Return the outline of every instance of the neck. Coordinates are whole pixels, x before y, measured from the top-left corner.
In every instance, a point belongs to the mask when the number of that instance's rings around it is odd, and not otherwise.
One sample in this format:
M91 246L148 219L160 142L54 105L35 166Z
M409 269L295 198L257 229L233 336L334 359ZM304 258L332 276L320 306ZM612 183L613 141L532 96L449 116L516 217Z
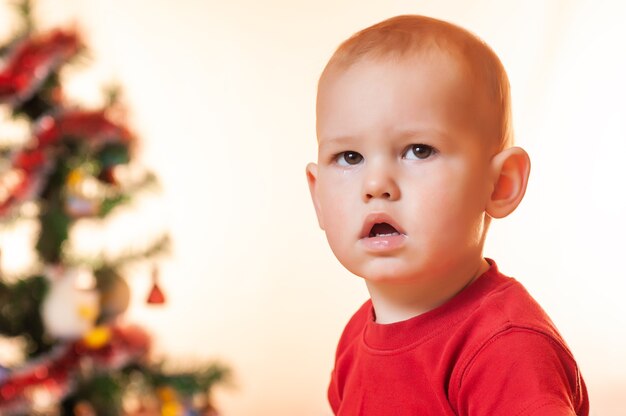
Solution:
M489 268L489 264L481 257L477 262L444 277L432 278L399 283L393 282L365 281L370 294L376 315L376 323L385 324L403 321L422 314L436 308L445 303L471 284Z

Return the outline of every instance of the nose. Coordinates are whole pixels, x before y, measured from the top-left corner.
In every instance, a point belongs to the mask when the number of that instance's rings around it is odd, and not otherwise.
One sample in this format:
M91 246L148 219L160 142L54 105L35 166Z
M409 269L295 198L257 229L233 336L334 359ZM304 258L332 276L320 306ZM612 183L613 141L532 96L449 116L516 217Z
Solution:
M399 199L400 195L400 189L396 181L393 169L393 167L380 163L379 164L370 166L366 168L366 174L363 187L363 200L367 202L374 199L380 199L393 201Z

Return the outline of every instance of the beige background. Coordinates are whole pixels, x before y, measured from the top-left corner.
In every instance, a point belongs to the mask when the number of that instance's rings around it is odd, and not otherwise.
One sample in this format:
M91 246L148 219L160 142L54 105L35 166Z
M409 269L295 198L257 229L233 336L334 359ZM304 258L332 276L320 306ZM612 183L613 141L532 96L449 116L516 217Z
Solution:
M446 19L474 31L494 48L508 68L512 86L517 142L528 150L534 163L527 197L516 214L494 224L486 250L504 272L516 276L545 307L568 341L583 370L590 391L593 415L626 415L623 394L626 390L626 307L622 297L626 289L624 266L626 223L625 159L626 149L626 56L624 49L626 10L618 1L564 0L536 1L397 0L295 1L41 0L38 13L44 26L75 21L83 29L95 62L88 73L73 78L72 93L88 102L96 103L95 86L114 77L122 82L138 134L143 138L142 160L159 173L165 189L157 204L147 204L153 226L171 229L175 242L175 254L163 265L163 284L170 299L165 308L154 310L142 303L149 283L145 270L132 279L135 300L128 319L150 327L158 340L156 355L171 355L182 361L215 357L231 364L236 374L235 387L217 391L217 402L225 415L329 415L325 392L337 338L348 317L367 296L362 281L340 268L316 223L305 182L304 165L315 158L314 107L316 79L337 44L358 29L399 13L418 13ZM3 35L11 28L8 11L0 8L0 24ZM152 226L133 229L135 234L150 231Z

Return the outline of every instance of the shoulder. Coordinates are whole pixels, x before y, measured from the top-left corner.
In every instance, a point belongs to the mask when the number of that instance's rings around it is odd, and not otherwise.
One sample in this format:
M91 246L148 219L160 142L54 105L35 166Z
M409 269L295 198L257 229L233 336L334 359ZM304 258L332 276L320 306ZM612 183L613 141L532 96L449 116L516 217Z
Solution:
M455 403L460 415L468 413L464 409L473 409L472 414L507 415L564 415L588 413L587 393L576 362L565 342L546 313L519 282L498 272L492 275L488 290L481 291L454 336L462 350L456 362L454 371L450 379L449 392Z
M588 400L585 386L575 360L563 342L549 333L530 328L511 326L494 335L472 355L462 369L451 388L455 393L459 414L466 414L471 407L473 414L558 415L588 414Z
M372 316L372 305L369 299L353 315L345 327L339 341L336 349L335 364L328 389L328 400L335 414L337 413L340 405L344 387L346 381L345 377L350 367L353 363L354 355L359 342L362 338L364 329L368 321Z
M337 356L339 356L341 352L345 350L356 340L360 339L367 322L372 319L372 305L371 300L367 300L352 316L344 328L337 347Z
M577 372L577 365L572 355L559 339L555 339L551 334L539 331L535 329L516 326L512 326L503 330L489 339L476 351L469 357L458 382L462 385L471 374L476 374L481 365L489 363L492 367L501 369L508 367L513 369L521 364L525 366L515 370L515 374L524 374L529 377L547 377L551 374L535 373L535 370L548 369L552 367L557 367L565 371L561 376L575 376ZM502 372L492 372L494 374Z
M556 327L544 310L530 294L521 283L514 279L497 272L492 278L490 289L481 293L473 309L467 316L467 324L477 333L479 341L482 336L483 341L491 339L498 334L510 328L526 328L546 335L566 347Z

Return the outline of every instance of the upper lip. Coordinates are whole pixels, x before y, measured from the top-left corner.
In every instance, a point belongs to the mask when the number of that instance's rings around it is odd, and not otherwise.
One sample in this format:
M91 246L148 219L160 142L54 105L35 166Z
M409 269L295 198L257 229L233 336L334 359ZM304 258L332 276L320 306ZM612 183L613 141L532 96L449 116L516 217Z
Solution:
M375 212L367 215L363 223L363 226L360 234L360 238L365 238L369 237L370 232L372 228L375 224L386 223L390 225L396 229L400 234L406 234L404 231L392 217L385 213L381 212Z

